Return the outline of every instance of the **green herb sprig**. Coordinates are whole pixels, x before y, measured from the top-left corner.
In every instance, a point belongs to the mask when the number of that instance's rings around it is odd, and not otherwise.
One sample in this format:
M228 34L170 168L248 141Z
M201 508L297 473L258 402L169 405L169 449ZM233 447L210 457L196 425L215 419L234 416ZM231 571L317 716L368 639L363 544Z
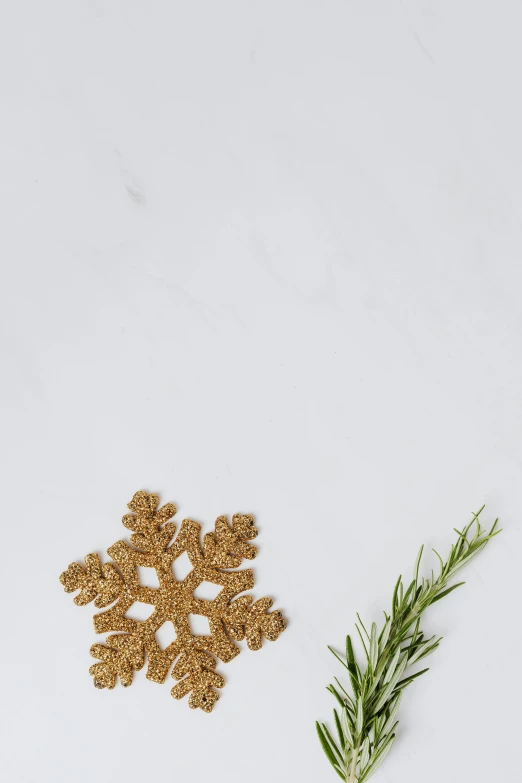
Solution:
M438 647L441 639L434 636L426 640L420 629L421 616L430 605L443 598L465 582L448 585L458 571L470 562L498 532L496 519L489 533L482 528L479 519L483 506L462 531L456 530L459 539L452 546L446 561L434 550L440 562L440 572L437 577L432 570L431 578L419 580L419 570L424 548L422 546L415 562L413 579L406 590L400 575L393 591L391 615L384 612L384 624L380 631L375 622L368 633L358 614L356 627L366 658L366 666L363 672L356 661L351 636L346 636L346 655L344 659L330 647L331 651L347 670L351 688L350 694L335 677L336 684L327 687L339 704L339 710L333 710L338 741L334 740L327 726L323 723L316 722L317 733L326 756L341 779L350 783L365 783L381 765L392 747L398 724L395 720L404 688L429 669L424 669L408 676L404 676L410 667L428 656Z

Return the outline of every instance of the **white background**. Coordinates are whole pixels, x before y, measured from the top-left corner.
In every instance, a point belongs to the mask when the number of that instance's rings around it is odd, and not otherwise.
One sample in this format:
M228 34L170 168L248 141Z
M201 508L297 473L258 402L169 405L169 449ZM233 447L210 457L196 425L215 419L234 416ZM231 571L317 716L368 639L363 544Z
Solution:
M10 783L113 781L335 781L314 735L314 719L329 720L333 703L324 686L340 671L326 644L341 646L358 610L371 623L389 603L397 574L408 573L421 542L446 550L472 511L486 501L485 522L499 515L505 530L464 574L468 584L426 615L425 631L445 635L426 675L406 691L398 743L375 779L383 783L516 780L521 647L519 589L522 501L522 231L521 4L506 1L181 0L36 0L5 5L0 36L1 124L0 214L4 492L2 502L2 767ZM272 595L291 621L279 641L220 667L228 683L212 716L193 710L139 672L130 690L96 691L90 680L93 607L76 608L57 580L68 564L125 536L120 520L134 491L151 490L209 528L218 514L252 511L260 527L256 595Z

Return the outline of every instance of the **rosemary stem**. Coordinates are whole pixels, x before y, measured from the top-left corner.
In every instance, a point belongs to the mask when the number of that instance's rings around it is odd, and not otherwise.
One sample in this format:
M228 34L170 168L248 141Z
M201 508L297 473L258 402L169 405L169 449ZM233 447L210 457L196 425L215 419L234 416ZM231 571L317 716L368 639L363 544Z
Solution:
M333 684L328 688L341 707L341 717L335 710L335 720L340 746L334 739L325 725L317 722L317 733L325 754L337 773L348 783L366 782L386 758L395 740L398 723L395 719L404 688L429 669L424 669L410 676L403 676L408 668L436 650L441 640L433 636L426 640L420 626L420 619L428 607L464 583L459 582L449 586L457 572L482 550L491 539L499 533L496 520L489 532L482 528L478 520L478 512L462 532L457 530L458 540L451 548L446 561L436 552L441 567L437 577L431 570L431 577L419 579L419 569L424 547L421 547L415 563L413 579L406 588L400 576L394 588L391 615L384 612L385 622L380 634L377 623L373 622L369 634L358 615L357 630L361 639L366 659L366 667L361 669L357 663L350 635L346 636L346 662L331 648L332 652L348 670L353 693L351 697L336 677L341 693ZM475 522L477 527L470 538L469 533Z
M360 738L353 750L352 762L350 766L349 775L347 779L347 783L356 783L356 770L358 759L361 742Z

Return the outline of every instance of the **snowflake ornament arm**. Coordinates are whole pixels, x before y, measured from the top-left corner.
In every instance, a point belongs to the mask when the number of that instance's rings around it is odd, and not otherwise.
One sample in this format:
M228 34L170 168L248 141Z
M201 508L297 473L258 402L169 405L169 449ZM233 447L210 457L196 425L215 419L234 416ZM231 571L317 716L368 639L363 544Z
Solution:
M258 535L251 515L233 515L231 525L223 515L216 520L214 532L205 534L201 545L199 523L185 519L176 538L176 524L170 520L177 511L172 503L159 508L159 496L141 491L136 493L128 506L133 513L123 516L123 525L132 531L131 546L122 539L106 550L114 562L102 565L96 553L85 557L86 569L74 562L60 578L66 592L80 591L74 600L78 606L94 601L96 608L111 607L93 617L96 633L111 633L104 644L94 644L90 652L99 662L89 668L96 687L113 689L119 676L123 686L132 684L133 672L142 669L147 658L147 679L163 684L175 660L172 677L180 681L172 688L171 695L178 700L190 693L189 706L211 712L219 696L215 688L222 688L226 682L215 670L217 658L226 663L239 654L240 648L233 642L245 639L251 651L260 649L263 637L273 642L287 626L280 611L268 613L273 601L265 597L255 602L251 596L236 596L255 585L252 569L236 571L224 570L237 568L244 559L254 559L258 549L248 542ZM209 582L220 587L218 595L211 601L196 598L193 593L202 582ZM172 623L176 638L163 650L158 643L155 633L166 623ZM202 637L193 633L190 623L190 614L207 617L210 633ZM175 578L173 564L186 551L192 568L182 581ZM158 579L158 588L143 586L139 580L139 567L154 568ZM144 621L134 619L126 614L135 602L151 605L151 615Z

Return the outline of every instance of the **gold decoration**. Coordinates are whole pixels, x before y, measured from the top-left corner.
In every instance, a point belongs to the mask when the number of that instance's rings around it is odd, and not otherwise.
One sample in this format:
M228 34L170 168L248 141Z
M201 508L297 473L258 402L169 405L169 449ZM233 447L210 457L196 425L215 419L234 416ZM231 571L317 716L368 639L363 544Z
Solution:
M66 592L80 591L73 601L81 607L93 601L96 608L103 608L116 601L110 608L93 617L96 633L120 632L107 637L106 644L93 644L90 654L100 661L89 668L96 687L113 689L118 677L125 688L132 683L134 671L141 670L148 658L147 679L163 684L173 663L172 677L179 681L171 690L172 697L179 699L190 693L189 706L210 713L219 697L217 690L224 686L225 680L215 670L217 662L214 656L226 663L238 655L241 649L233 642L245 639L250 650L260 649L263 637L273 642L287 626L280 611L268 613L273 601L268 597L254 602L251 596L235 596L255 586L252 569L236 571L224 570L237 568L244 559L254 559L258 549L248 542L258 535L251 515L234 514L231 526L225 516L217 517L214 532L205 533L201 546L199 523L184 519L174 541L176 524L169 521L177 511L171 502L158 509L159 495L138 491L127 507L134 513L125 515L122 520L125 527L133 531L130 540L134 548L121 539L106 551L114 562L102 565L97 554L88 554L85 559L85 568L74 562L59 578ZM177 638L162 650L155 634L165 623L171 623ZM189 618L191 614L207 618L211 635L199 636L192 632ZM212 601L195 598L194 592L205 581L222 588ZM181 581L175 577L173 564L185 551L188 555L192 569ZM126 614L135 602L151 605L151 615L144 621L131 618ZM159 583L157 588L143 586L139 579L139 567L154 568Z

